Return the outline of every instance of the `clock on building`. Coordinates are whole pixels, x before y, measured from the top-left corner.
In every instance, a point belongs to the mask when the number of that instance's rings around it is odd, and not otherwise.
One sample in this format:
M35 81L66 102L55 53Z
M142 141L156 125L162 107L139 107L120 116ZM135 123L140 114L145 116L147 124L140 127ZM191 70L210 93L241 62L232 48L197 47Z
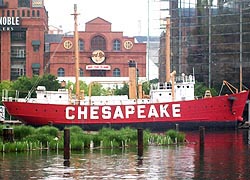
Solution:
M124 48L127 49L132 49L133 45L134 44L130 41L128 40L124 42Z
M69 40L64 41L64 45L63 43L65 49L71 49L73 45L73 43Z

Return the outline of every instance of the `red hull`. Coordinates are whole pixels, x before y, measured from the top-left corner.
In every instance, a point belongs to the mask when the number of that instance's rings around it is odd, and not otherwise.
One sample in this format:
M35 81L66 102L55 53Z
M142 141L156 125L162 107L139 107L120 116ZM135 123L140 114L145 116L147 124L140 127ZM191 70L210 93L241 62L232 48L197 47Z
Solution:
M205 124L209 127L209 123L234 123L241 119L248 95L247 91L236 94L232 94L227 96L223 96L187 101L163 103L132 105L88 106L66 105L45 104L18 102L12 102L4 101L3 103L7 109L8 113L25 123L25 124L37 126L52 124L56 126L64 125L63 126L69 125L92 126L115 125L128 125L139 124L144 125L168 123L178 123L179 125L187 123Z

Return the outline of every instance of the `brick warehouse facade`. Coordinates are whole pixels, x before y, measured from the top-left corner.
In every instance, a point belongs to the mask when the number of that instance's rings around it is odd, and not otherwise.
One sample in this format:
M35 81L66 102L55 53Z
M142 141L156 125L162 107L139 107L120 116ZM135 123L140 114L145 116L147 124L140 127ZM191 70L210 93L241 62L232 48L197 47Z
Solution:
M85 31L79 31L79 48L80 78L84 80L85 79L80 77L103 77L104 80L110 80L112 76L117 79L120 77L128 77L128 60L136 60L139 76L140 77L146 78L146 43L136 43L134 38L123 36L123 32L111 32L111 23L99 17L98 17L85 24ZM49 59L47 63L48 64L49 72L56 75L61 79L66 79L62 77L73 77L75 72L74 57L74 44L73 46L74 39L73 35L65 34L58 38L59 42L54 42L48 43L50 51ZM57 35L50 35L50 42L51 38ZM105 77L110 77L109 79Z
M48 13L45 8L43 0L0 0L0 49L1 53L0 58L0 80L14 80L21 76L26 76L31 77L34 75L42 75L46 72L57 76L59 80L71 80L75 73L74 56L74 38L72 34L48 34ZM146 43L137 43L135 38L123 36L123 32L111 32L111 23L99 17L86 23L85 27L85 31L79 31L80 69L80 80L84 80L90 78L97 79L101 77L105 80L117 80L128 76L128 61L133 60L137 62L138 72L139 77L146 79ZM72 24L74 23L72 15Z
M45 35L48 30L48 16L43 3L43 0L0 0L0 49L1 53L0 60L0 80L14 80L21 76L25 75L32 78L32 75L39 75L43 74L44 58L44 43Z

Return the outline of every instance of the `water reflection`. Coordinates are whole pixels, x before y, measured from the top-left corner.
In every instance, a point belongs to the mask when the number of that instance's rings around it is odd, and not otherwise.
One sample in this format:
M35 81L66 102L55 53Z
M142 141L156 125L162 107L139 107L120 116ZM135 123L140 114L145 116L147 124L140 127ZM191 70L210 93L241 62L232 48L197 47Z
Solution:
M71 152L70 166L64 166L63 152L56 152L38 151L23 153L4 153L0 155L0 179L11 179L15 180L26 179L100 179L189 179L249 179L250 162L249 147L249 130L243 131L225 132L206 132L204 149L200 149L199 142L199 132L191 132L187 133L188 140L193 143L183 146L151 146L144 149L144 153L142 158L138 158L136 149L102 149L87 150L80 152Z

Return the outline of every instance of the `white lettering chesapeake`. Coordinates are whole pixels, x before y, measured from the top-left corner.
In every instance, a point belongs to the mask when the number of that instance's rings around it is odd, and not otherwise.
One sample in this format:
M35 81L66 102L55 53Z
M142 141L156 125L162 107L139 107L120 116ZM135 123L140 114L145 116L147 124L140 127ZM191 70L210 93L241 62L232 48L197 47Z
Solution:
M114 113L113 118L114 119L115 119L119 118L124 119L124 116L122 110L120 106L117 106Z
M99 107L100 106L91 106L90 109L90 119L99 119L98 113Z
M82 119L87 119L88 115L88 110L86 106L83 107L83 111L81 106L78 106L78 118L79 120ZM82 117L83 115L83 118Z
M73 120L75 117L74 113L72 115L71 110L73 113L75 110L75 108L71 106L67 106L69 107L66 107L66 119L71 120Z
M159 115L154 105L151 105L149 109L148 118L154 117L158 118L159 116Z
M102 118L105 119L111 119L111 107L109 106L104 106L102 109Z
M137 108L137 117L140 118L146 118L145 111L145 105L138 105Z
M166 104L164 105L160 105L160 117L170 117L169 112L168 114L167 110L169 106L170 105Z
M174 104L173 103L172 108L173 117L181 117L180 110L180 104Z
M131 117L129 116L135 113L135 107L133 106L125 106L125 111L126 115L125 113L126 118L127 118Z

